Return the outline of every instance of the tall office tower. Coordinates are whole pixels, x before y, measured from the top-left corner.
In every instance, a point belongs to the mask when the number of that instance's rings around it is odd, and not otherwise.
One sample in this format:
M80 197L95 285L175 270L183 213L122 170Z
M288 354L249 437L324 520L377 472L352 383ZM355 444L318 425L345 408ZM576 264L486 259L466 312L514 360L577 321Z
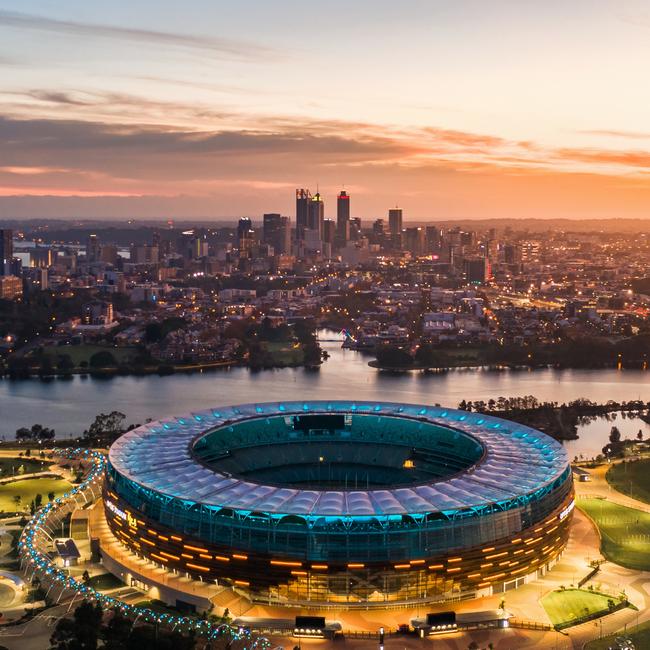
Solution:
M481 258L465 259L464 262L466 281L471 284L484 284L490 280L491 276L491 268L489 260L482 256Z
M504 246L504 262L507 264L520 264L522 260L522 252L521 247L517 244L509 243Z
M393 209L389 209L388 215L389 219L389 232L392 248L396 250L401 250L402 246L402 228L403 218L402 209L396 207Z
M286 254L290 252L291 245L290 238L291 231L289 218L276 213L263 214L263 242L273 247L275 255Z
M13 233L11 229L0 229L0 276L6 276L11 275L13 255Z
M361 239L362 233L362 223L361 218L357 217L350 218L350 240L357 241Z
M304 239L304 231L308 227L310 210L311 194L308 189L296 189L296 240L300 241Z
M238 247L240 252L250 252L253 246L254 240L254 231L252 226L252 222L250 218L240 218L238 223L237 232Z
M308 228L318 233L318 237L322 239L324 215L324 203L319 192L317 192L311 199L309 209Z
M90 234L87 240L86 245L86 258L87 262L93 263L100 260L100 255L101 249L99 237L95 234Z
M336 245L339 249L345 246L350 237L350 197L346 191L341 191L337 197L337 209L336 232Z
M425 230L420 227L410 227L405 229L404 234L404 248L416 256L421 255L425 252L426 244Z
M435 226L426 226L426 252L430 253L440 251L443 239L441 229Z
M334 244L337 232L337 224L334 220L330 219L325 219L323 222L323 227L322 238L323 242L332 245Z
M389 209L388 215L389 219L389 230L391 235L401 235L402 230L403 226L403 218L402 209L396 207L393 209Z

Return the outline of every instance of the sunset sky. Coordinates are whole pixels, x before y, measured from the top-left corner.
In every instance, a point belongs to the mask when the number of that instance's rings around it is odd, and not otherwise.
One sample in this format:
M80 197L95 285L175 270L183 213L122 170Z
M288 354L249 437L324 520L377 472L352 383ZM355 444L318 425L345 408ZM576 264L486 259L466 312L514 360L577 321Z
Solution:
M385 215L389 207L400 204L407 220L507 217L650 217L650 5L647 1L605 0L482 0L364 1L210 0L65 1L0 1L0 217L228 217L276 212L294 216L293 190L297 187L321 188L328 218L334 216L336 191L344 186L352 195L352 215L369 219Z

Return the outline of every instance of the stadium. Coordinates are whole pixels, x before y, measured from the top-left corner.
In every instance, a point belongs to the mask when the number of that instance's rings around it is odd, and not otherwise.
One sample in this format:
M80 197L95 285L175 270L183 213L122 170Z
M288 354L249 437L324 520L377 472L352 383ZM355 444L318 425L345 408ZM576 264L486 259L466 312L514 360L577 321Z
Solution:
M387 607L470 598L506 591L544 574L557 559L566 544L573 505L573 483L567 456L561 445L540 431L498 418L439 407L384 402L302 401L222 407L146 424L122 436L110 449L103 497L107 522L114 536L132 552L176 574L233 587L253 602L289 606L349 607Z

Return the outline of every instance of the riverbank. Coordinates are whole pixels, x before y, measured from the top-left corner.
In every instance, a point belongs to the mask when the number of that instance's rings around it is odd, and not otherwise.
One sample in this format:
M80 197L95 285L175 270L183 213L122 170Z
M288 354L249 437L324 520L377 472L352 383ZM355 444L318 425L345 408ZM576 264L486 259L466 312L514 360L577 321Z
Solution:
M612 399L618 402L650 397L650 373L641 371L589 370L455 368L445 372L383 373L370 368L366 354L343 349L333 333L320 334L322 347L331 357L315 371L303 367L281 368L257 372L240 365L229 365L203 370L197 368L163 377L156 373L144 376L115 374L108 376L74 375L66 379L42 381L36 377L21 381L0 378L0 402L3 406L0 433L7 440L14 440L16 429L39 422L57 430L57 440L81 435L98 414L118 410L125 414L129 423L143 423L148 418L157 419L220 405L291 399L341 399L392 400L420 404L442 404L453 408L462 401L488 401L503 396L513 397L535 395L540 402L569 402L583 397L601 405ZM607 441L611 424L606 423L597 431L595 422L589 433L596 454ZM635 425L626 435L634 436L642 424Z

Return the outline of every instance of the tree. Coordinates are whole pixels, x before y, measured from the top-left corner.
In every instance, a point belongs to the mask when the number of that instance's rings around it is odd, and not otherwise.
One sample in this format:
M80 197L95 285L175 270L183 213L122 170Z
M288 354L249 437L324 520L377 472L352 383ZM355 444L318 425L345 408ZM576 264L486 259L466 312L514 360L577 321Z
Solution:
M643 432L640 428L637 434L637 438L639 441L643 441L644 437Z
M107 350L102 350L95 353L90 357L89 362L91 368L109 368L116 367L117 363L112 353Z
M31 430L26 427L22 427L18 429L17 428L15 436L17 441L22 442L31 439Z
M12 498L12 499L15 503L17 510L20 505L22 499L21 495L17 494L14 494Z
M48 377L54 375L54 367L51 358L47 355L43 355L41 359L39 370L39 377Z
M145 339L147 343L152 343L159 342L163 337L163 332L162 325L157 322L151 322L146 325L145 330Z
M48 501L53 501L55 497L55 493L52 491L50 492L49 492L47 496L48 496Z
M423 343L418 346L415 353L415 364L427 368L438 367L440 363L440 356L434 347L429 344Z
M610 443L615 444L620 443L621 439L621 433L617 426L612 426L609 437Z
M114 609L110 620L104 629L103 635L104 639L104 650L124 650L130 647L129 640L133 625L133 623L121 614L120 609Z
M57 368L60 373L64 375L70 375L74 369L75 366L69 354L59 355L57 363Z
M322 353L320 347L316 341L305 344L303 348L303 354L304 364L308 366L314 366L322 364Z
M107 414L101 413L97 415L87 431L83 432L86 438L91 438L105 436L111 439L115 439L124 432L126 415L118 411L113 411Z
M393 368L408 367L412 366L413 360L409 353L407 351L400 347L388 344L378 347L376 355L378 365L381 367Z
M34 424L31 429L31 436L32 440L42 441L47 441L51 440L55 438L55 430L45 426L38 424Z
M77 607L73 616L73 620L65 618L59 620L50 640L52 650L93 650L97 648L103 613L100 605L86 601Z

